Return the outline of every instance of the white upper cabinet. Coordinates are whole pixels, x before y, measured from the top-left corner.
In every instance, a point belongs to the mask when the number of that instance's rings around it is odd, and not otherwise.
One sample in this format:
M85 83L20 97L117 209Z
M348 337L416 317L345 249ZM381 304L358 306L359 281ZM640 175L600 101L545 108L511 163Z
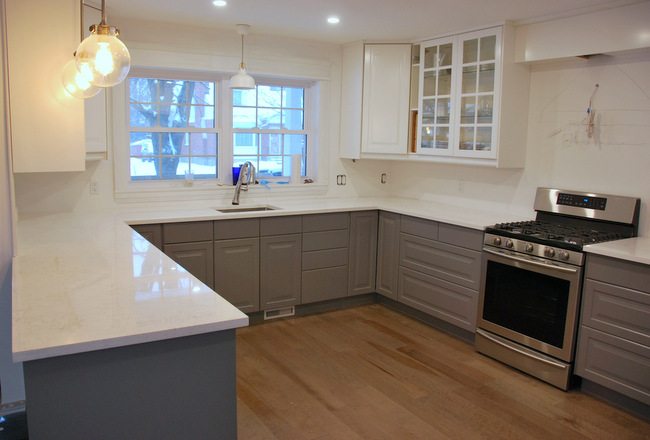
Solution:
M411 61L411 44L370 44L356 43L343 47L341 110L341 134L340 157L354 159L365 157L376 157L380 155L406 155L407 150Z
M365 44L364 66L361 153L395 154L405 154L407 150L408 128L408 119L411 65L410 61L411 45L403 44Z
M419 157L428 156L435 161L503 167L520 167L524 166L528 104L529 71L527 67L513 63L514 43L514 33L510 26L494 28L432 40L421 43L420 59L417 152Z
M80 40L80 2L76 0L11 0L6 2L6 26L2 26L6 31L9 89L9 109L13 171L18 173L27 172L84 171L85 165L84 102L69 95L64 91L62 80L63 66L71 60Z

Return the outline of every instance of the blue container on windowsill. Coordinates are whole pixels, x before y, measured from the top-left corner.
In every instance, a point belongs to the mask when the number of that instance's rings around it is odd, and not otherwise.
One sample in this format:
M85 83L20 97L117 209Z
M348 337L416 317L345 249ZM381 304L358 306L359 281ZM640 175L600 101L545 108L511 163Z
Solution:
M240 166L234 166L232 167L233 185L236 185L239 178L240 170L241 169Z

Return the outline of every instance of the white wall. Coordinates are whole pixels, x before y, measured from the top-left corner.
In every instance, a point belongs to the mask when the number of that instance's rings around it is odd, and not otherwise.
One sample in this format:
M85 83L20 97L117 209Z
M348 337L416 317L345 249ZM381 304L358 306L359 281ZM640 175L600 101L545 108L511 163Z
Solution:
M0 53L0 82L1 86L0 91L0 380L2 387L2 404L24 400L24 388L21 364L13 364L11 357L11 259L13 254L12 235L12 217L11 178L6 127L5 96L5 73L4 55ZM2 15L4 8L4 0L0 1L0 22L4 22ZM0 31L0 52L4 46L2 41L3 35Z
M464 205L477 205L489 208L503 205L522 212L531 207L536 187L546 186L634 196L642 199L640 235L650 236L650 51L620 55L596 57L587 61L578 59L532 66L531 75L529 120L526 164L524 170L502 170L430 164L394 164L391 168L390 194L398 196L448 200L458 197ZM593 139L587 137L584 122L589 99L596 83L600 84L592 103L596 113L596 128Z

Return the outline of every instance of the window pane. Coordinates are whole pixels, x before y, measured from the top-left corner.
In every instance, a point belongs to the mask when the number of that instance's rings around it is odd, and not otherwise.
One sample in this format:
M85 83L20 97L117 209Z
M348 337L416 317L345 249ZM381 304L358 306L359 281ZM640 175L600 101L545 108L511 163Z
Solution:
M451 81L451 69L443 69L439 71L438 86L438 95L450 95Z
M496 35L481 38L480 43L480 60L483 61L495 60L495 53Z
M474 66L469 66L463 67L462 82L462 93L466 94L467 93L475 93L476 91L477 72L477 68L474 64Z
M284 136L284 154L299 154L306 155L306 151L307 135L288 134Z
M449 145L449 127L437 127L436 131L435 148L438 149L448 149Z
M176 160L178 160L178 164L176 168L176 173L174 177L174 178L178 179L179 178L185 178L185 175L190 173L190 162L189 157L181 157Z
M185 171L187 168L184 164L181 172L178 171L180 159L180 157L176 156L170 157L163 157L160 159L161 167L161 179L170 179L172 180L177 179L184 178ZM188 158L183 158L186 164Z
M156 116L156 112L153 105L149 104L131 104L130 107L129 118L131 127L152 127L157 125Z
M258 116L257 127L261 129L281 129L281 113L280 109L258 108Z
M192 157L190 164L190 170L193 175L194 179L208 179L210 178L215 179L217 176L217 161L216 157Z
M166 133L161 133L161 155L172 155L189 154L189 133L175 132L170 132Z
M463 46L463 64L475 62L477 61L478 45L478 39L473 39L464 41Z
M245 163L245 162L249 161L255 165L256 169L259 169L257 161L257 156L234 156L233 159L233 166L235 167L239 167Z
M271 134L265 133L260 135L260 155L277 155L282 154L281 135L279 134Z
M261 156L259 163L258 172L260 176L282 176L282 156Z
M435 99L422 99L422 124L434 124L435 103Z
M193 81L171 80L159 80L158 85L158 102L170 104L172 103L187 104L190 95L193 90L196 83Z
M217 151L217 133L189 133L190 142L190 149L191 155L211 155L216 157Z
M296 88L284 87L282 90L282 106L285 108L304 108L304 88Z
M434 66L434 62L437 52L437 46L432 46L434 47L426 47L424 50L424 68L433 68Z
M160 113L160 126L164 127L183 128L188 126L190 110L190 106L180 106L173 104L175 105L163 105L159 107Z
M474 127L461 127L460 133L459 150L473 150L474 134Z
M471 96L469 97L463 97L461 103L461 123L466 124L472 124L475 122L474 118L475 114L476 102L476 96Z
M132 157L130 160L130 173L132 180L145 180L158 179L158 175L157 171L159 158L136 158Z
M445 44L440 46L439 51L438 60L438 66L450 66L452 61L452 44Z
M254 133L233 133L233 155L258 155L258 135Z
M214 114L214 107L206 106L190 106L189 109L189 115L188 126L198 128L214 128L215 115Z
M256 127L256 108L233 107L233 128L252 128Z
M450 104L450 98L439 98L437 102L436 121L439 124L449 124Z
M478 101L478 106L477 110L478 116L477 123L492 123L493 103L493 96L479 96Z
M479 77L479 92L489 92L494 91L494 74L495 64L487 64L480 66Z
M215 90L215 86L214 82L208 81L202 82L195 82L194 87L192 93L192 99L191 104L198 105L203 105L214 106Z
M303 110L283 110L282 118L283 124L282 128L290 130L302 130L304 127L303 114Z
M433 148L433 134L434 130L433 127L424 127L422 128L421 137L421 148L425 149L429 149Z
M159 154L160 135L158 133L144 132L130 132L130 156L150 156Z
M154 99L157 95L157 80L149 78L129 78L129 85L130 101L135 102L144 102L149 103L154 102Z
M435 91L436 71L430 71L428 72L424 72L423 85L423 96L435 96Z
M256 89L233 89L232 94L232 100L234 106L256 106Z
M476 135L477 139L476 140L476 151L487 151L491 150L491 141L492 129L489 127L478 127Z
M264 107L281 108L281 94L282 88L277 86L270 86L261 85L257 86L258 94L258 101L257 105L260 107Z

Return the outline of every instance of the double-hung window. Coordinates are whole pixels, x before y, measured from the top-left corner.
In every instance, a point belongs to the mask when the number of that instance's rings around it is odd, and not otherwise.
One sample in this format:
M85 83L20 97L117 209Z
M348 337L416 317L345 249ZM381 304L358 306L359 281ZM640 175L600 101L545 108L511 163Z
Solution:
M259 84L255 89L245 90L232 90L232 148L233 166L237 167L247 161L253 162L260 176L269 177L290 176L293 157L300 161L301 176L306 176L308 136L305 114L305 87Z
M129 159L130 177L131 181L148 180L166 180L183 179L190 175L194 179L217 179L219 134L216 122L217 98L216 100L216 81L204 81L142 77L130 77L129 82L129 140L130 148Z

